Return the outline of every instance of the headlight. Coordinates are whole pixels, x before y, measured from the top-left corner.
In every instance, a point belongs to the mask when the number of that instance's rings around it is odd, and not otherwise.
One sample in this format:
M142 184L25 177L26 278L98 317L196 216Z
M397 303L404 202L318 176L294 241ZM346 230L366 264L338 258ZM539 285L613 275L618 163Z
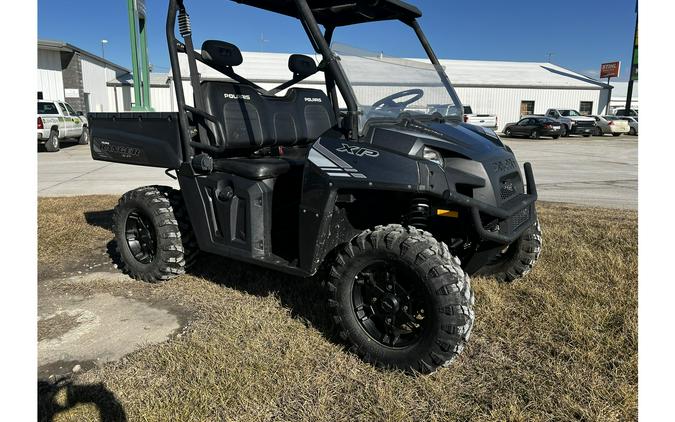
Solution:
M442 157L440 153L437 151L431 148L425 146L424 149L423 153L424 159L431 161L437 164L441 167L444 167L444 162Z

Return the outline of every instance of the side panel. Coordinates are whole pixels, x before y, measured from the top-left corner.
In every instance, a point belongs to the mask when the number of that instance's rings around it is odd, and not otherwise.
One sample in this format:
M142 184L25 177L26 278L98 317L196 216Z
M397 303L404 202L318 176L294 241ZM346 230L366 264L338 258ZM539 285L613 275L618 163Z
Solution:
M262 258L271 252L271 236L269 232L271 225L272 188L264 182L251 180L227 173L213 173L209 175L186 176L180 172L179 181L200 248L205 251L228 256L236 256L241 255L253 258Z

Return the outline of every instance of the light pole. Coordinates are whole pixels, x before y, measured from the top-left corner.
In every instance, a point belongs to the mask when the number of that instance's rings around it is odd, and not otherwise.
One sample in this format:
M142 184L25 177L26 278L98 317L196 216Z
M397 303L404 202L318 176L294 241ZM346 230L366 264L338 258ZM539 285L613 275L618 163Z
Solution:
M104 60L105 58L105 46L108 42L108 40L107 39L103 39L99 42L101 43L102 57Z

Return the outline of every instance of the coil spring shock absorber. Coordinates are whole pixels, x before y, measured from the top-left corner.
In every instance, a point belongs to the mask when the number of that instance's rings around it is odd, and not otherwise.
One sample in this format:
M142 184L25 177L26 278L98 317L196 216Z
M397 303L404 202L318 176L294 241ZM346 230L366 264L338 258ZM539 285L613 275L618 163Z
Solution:
M179 33L184 37L191 35L191 25L190 18L185 9L181 8L181 10L179 10L178 19Z
M431 208L429 200L425 198L416 198L412 200L405 216L406 224L425 231L428 227Z

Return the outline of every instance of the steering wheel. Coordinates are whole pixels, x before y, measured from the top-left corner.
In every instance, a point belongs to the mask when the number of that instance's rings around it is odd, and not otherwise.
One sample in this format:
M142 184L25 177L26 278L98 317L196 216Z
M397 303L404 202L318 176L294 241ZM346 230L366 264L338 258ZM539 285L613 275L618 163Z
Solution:
M417 89L410 89L395 93L379 100L374 103L371 107L374 109L385 107L390 108L398 108L403 109L407 106L421 99L424 95L424 91L421 89L415 88ZM412 95L412 97L404 101L400 102L393 101L399 98L407 97Z

